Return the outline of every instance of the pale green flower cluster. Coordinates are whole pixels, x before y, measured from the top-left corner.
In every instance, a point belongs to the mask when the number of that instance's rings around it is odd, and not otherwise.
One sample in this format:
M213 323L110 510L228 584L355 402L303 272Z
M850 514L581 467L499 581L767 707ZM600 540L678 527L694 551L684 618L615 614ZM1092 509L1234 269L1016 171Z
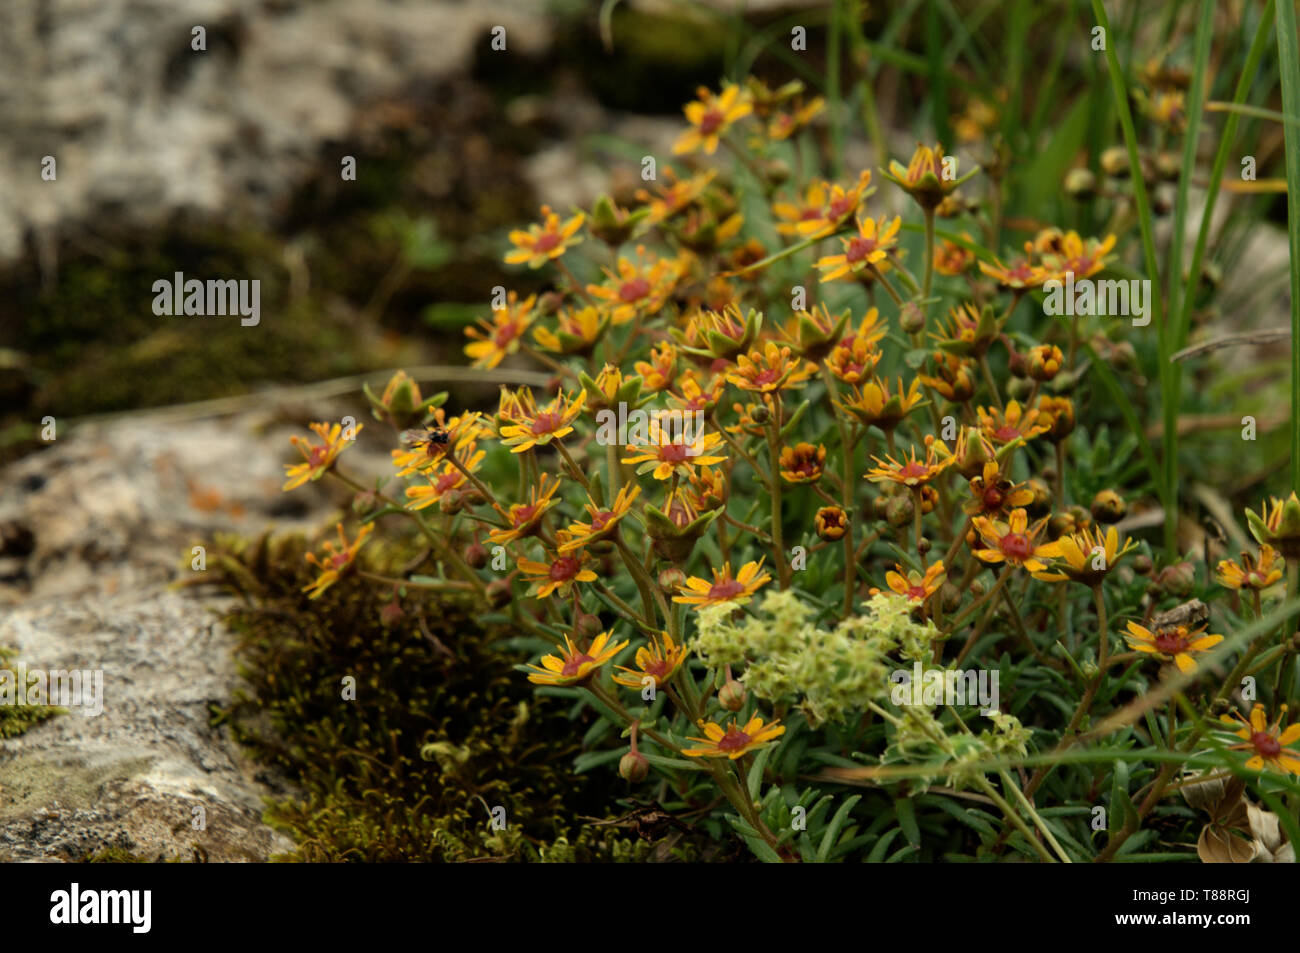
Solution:
M897 651L909 659L927 657L931 640L938 635L932 624L914 622L908 600L893 593L880 593L865 604L866 613L843 620L831 630L813 623L816 611L791 591L766 594L757 614L732 622L729 607L708 608L701 612L694 650L711 668L746 661L748 666L741 680L757 696L768 701L796 697L813 726L827 721L840 722L866 708L869 702L886 700L889 695L889 674L897 665L888 656Z

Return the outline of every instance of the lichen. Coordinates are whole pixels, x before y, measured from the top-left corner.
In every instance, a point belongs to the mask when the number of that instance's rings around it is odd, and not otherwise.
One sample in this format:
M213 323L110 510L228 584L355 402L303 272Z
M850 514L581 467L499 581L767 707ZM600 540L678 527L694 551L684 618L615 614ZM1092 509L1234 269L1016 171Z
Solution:
M0 704L0 740L18 736L39 724L56 716L67 713L66 709L56 706L19 704ZM0 669L16 674L8 661L16 655L15 650L0 645Z

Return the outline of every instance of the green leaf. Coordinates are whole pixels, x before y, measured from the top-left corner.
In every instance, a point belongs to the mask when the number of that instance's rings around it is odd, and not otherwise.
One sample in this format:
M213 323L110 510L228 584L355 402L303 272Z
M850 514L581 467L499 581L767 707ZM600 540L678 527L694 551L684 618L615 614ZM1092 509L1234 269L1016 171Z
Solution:
M840 830L843 826L851 810L861 798L861 795L852 795L841 806L832 818L824 834L817 853L817 862L822 863L826 862Z

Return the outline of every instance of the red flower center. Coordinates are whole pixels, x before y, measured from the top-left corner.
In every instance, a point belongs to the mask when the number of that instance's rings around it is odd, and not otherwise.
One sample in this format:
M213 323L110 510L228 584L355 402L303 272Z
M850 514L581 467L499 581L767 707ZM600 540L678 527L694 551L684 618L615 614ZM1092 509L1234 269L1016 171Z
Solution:
M742 748L747 745L752 741L751 737L743 731L732 725L728 729L725 735L716 744L717 748L724 751L732 751Z
M509 345L519 336L520 328L514 323L510 323L501 326L496 329L493 336L493 341L496 346L503 349Z
M525 525L534 519L536 511L536 507L531 505L520 505L513 511L512 522L513 527L517 528Z
M700 126L700 133L704 135L712 135L721 127L725 120L725 116L719 109L710 109L701 117Z
M850 242L845 253L846 262L856 263L866 259L868 255L876 249L877 245L876 240L859 237L854 237Z
M1009 442L1020 436L1020 432L1016 427L1009 425L1003 425L995 430L993 434L994 438L1000 442Z
M853 207L853 200L847 196L842 196L831 201L828 207L828 217L832 219L838 219L849 213Z
M597 532L606 528L614 518L615 514L611 511L597 513L593 518L590 525L593 532Z
M1000 551L1010 559L1023 561L1032 554L1033 546L1027 535L1019 533L1009 533L1000 540Z
M1173 655L1186 651L1190 641L1187 636L1175 630L1170 632L1162 632L1157 634L1154 641L1155 647L1164 654Z
M1005 497L1001 489L997 487L991 487L986 489L983 495L983 505L985 509L991 511L1000 509L1004 503Z
M561 674L568 677L571 677L577 674L583 664L590 663L594 661L592 657L586 654L577 654L567 659L562 669Z
M821 217L821 213L818 209L812 208L807 208L801 213L800 218L801 221L808 221L819 220Z
M563 419L561 414L551 411L543 411L537 415L532 424L532 433L537 435L549 433L553 432L560 427Z
M553 250L561 241L560 234L553 232L547 232L542 234L536 239L534 248L536 252L543 253Z
M920 585L913 585L907 590L907 595L911 600L922 601L926 598L926 592L924 587Z
M459 485L463 478L459 472L454 472L441 475L435 483L435 488L440 494L449 491Z
M780 377L780 373L777 369L765 368L752 376L752 382L761 385L767 385L776 382Z
M655 659L646 663L643 667L643 672L654 677L658 681L662 679L666 674L669 667L667 660L663 659Z
M351 555L346 551L333 555L330 559L330 564L336 571L341 569L351 561Z
M727 600L731 599L745 591L745 585L736 580L730 579L715 584L710 588L709 595L711 599Z
M326 446L311 446L308 457L309 466L315 467L319 466L323 463L327 456L329 448Z
M649 281L642 277L638 277L622 284L618 293L621 300L626 303L634 302L644 297L649 293L650 287Z
M659 458L662 462L679 463L685 461L688 456L688 447L683 443L670 443L661 447L659 453Z
M925 477L928 473L929 469L927 465L918 461L911 461L900 469L899 474L905 479L920 479Z
M578 558L573 556L560 556L550 565L549 576L551 581L560 582L570 580L578 573L580 564Z
M1252 733L1251 742L1259 755L1266 757L1275 757L1283 750L1279 739L1266 732L1260 732Z

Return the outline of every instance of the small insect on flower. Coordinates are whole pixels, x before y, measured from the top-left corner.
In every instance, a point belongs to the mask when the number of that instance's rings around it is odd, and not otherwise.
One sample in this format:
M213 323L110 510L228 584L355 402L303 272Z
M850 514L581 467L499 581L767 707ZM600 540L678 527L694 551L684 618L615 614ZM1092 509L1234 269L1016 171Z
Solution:
M702 86L697 89L697 100L686 104L683 110L692 127L680 136L673 149L674 154L684 154L701 150L710 156L716 152L721 136L725 135L732 125L752 112L752 103L739 86L731 83L724 83L720 92L716 94Z
M1103 534L1099 528L1095 531L1085 527L1078 533L1064 535L1048 546L1054 551L1047 553L1052 560L1047 569L1033 573L1035 578L1045 582L1073 581L1090 587L1099 584L1121 559L1137 545L1133 540L1126 540L1121 549L1117 529L1112 526Z
M315 445L295 435L289 439L305 459L301 464L285 464L287 481L281 489L285 491L297 488L307 482L317 480L332 467L336 459L352 441L344 438L343 429L340 424L310 423L309 427L323 442ZM364 425L359 423L350 429L352 436L360 432Z
M429 469L445 457L449 450L472 452L474 442L489 432L486 426L480 423L480 413L472 412L444 421L442 410L438 408L433 422L425 426L406 430L398 436L404 448L391 451L394 466L398 468L398 476L406 476Z
M972 516L983 516L993 518L1007 517L1011 510L1028 506L1033 502L1034 494L1025 484L1016 484L1007 479L996 460L987 460L984 465L981 473L970 480L971 497L963 506L963 511Z
M857 276L863 272L879 266L887 258L889 249L896 245L898 233L901 227L901 217L896 216L888 222L883 216L878 220L870 218L858 220L858 234L839 238L843 248L842 254L825 256L817 260L816 267L823 272L820 281L827 282Z
M527 263L530 268L535 269L554 259L558 259L571 247L581 242L582 238L577 234L585 219L584 213L579 212L562 224L558 215L546 204L541 209L542 223L530 225L526 231L514 230L509 233L509 239L514 248L504 256L504 263L517 264Z
M1203 635L1204 628L1192 629L1185 625L1160 627L1154 632L1134 622L1128 622L1127 627L1128 633L1125 637L1131 648L1139 652L1155 655L1167 661L1173 661L1182 673L1195 672L1197 665L1194 656L1204 654L1223 640L1223 635Z
M1260 548L1258 559L1246 551L1242 551L1240 561L1224 560L1218 563L1216 577L1219 584L1228 588L1261 591L1273 585L1283 578L1283 570L1277 551L1265 543Z
M614 674L613 679L616 683L629 688L640 689L646 676L652 678L656 689L664 687L673 677L689 654L686 646L676 644L667 631L661 631L658 638L653 638L649 644L638 648L635 655L635 668L615 666L626 675Z
M688 736L689 740L701 742L701 746L682 750L682 754L692 757L707 757L736 759L776 739L785 732L785 727L780 725L778 718L767 724L756 714L741 728L738 719L724 728L718 724L701 720L698 722L706 737Z
M587 394L580 389L574 397L560 393L544 408L538 407L530 391L520 391L519 416L515 422L500 428L500 436L503 444L510 447L512 453L520 453L538 446L544 446L573 432L573 423L582 412Z
M323 559L312 553L306 554L306 560L321 570L320 576L314 581L303 589L313 599L317 598L342 577L353 565L360 550L374 529L373 523L368 523L361 527L355 540L349 544L345 536L342 522L336 525L340 545L336 548L332 541L323 542L325 554Z
M940 459L936 453L934 443L928 443L924 461L917 458L915 446L910 449L910 458L904 455L901 462L888 455L884 460L872 455L878 465L867 472L866 478L876 483L891 482L913 488L924 486L939 476L955 459L951 456Z
M1300 751L1287 747L1300 741L1300 721L1282 730L1282 724L1287 717L1288 705L1282 705L1277 720L1269 726L1264 705L1257 703L1253 706L1249 721L1236 711L1221 716L1221 721L1226 724L1240 727L1235 736L1244 739L1244 743L1229 746L1230 750L1252 751L1252 757L1248 759L1245 766L1249 769L1258 770L1270 769L1275 771L1300 775Z
M474 367L490 369L496 367L508 356L516 352L535 318L533 311L537 298L534 294L520 302L515 291L507 295L507 306L493 311L491 323L483 319L478 320L478 327L466 327L465 334L473 341L465 346L464 353L471 358Z
M587 681L597 669L606 664L628 645L628 640L609 646L612 629L596 636L587 650L581 650L566 634L564 651L560 656L549 654L542 657L540 666L528 665L534 672L528 675L528 680L535 684L550 686L561 686L578 684Z
M715 605L727 605L740 606L746 604L759 589L772 580L770 574L761 571L765 557L757 562L746 563L733 578L730 563L724 563L722 570L712 570L713 581L691 576L680 588L681 594L674 597L674 602L690 605L697 609Z
M547 554L547 562L541 562L522 558L518 560L518 567L525 581L531 585L529 594L542 600L557 592L561 597L567 597L575 584L579 582L594 582L598 578L597 574L586 566L589 556L584 550L570 550L566 552ZM556 532L556 544L562 548L571 540L565 529Z
M827 453L825 446L820 444L815 446L804 441L793 446L786 446L781 449L779 460L780 475L785 481L793 484L814 483L822 477Z
M985 544L985 548L974 549L974 555L984 562L994 564L1005 562L1009 566L1022 567L1031 572L1039 572L1047 567L1041 558L1057 555L1053 544L1036 544L1036 539L1046 525L1046 519L1040 519L1031 528L1025 508L1018 508L1012 511L1006 523L983 517L972 517L973 525Z

